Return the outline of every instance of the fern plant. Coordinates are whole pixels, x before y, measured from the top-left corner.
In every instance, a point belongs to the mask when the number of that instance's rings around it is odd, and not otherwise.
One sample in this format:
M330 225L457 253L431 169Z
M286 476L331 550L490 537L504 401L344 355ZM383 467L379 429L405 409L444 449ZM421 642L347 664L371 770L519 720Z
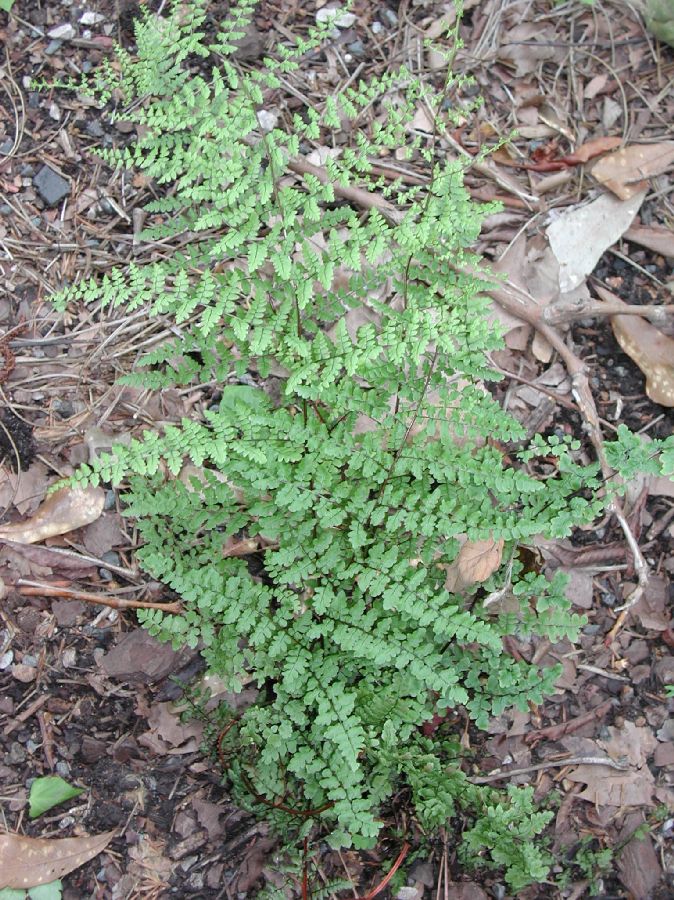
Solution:
M561 538L576 524L590 522L604 506L596 468L577 465L571 443L542 440L510 460L502 446L524 438L521 426L501 410L483 385L496 379L485 356L501 343L487 317L486 282L470 249L487 208L474 205L463 186L463 165L439 152L439 137L452 120L446 102L458 79L438 94L401 69L328 98L321 109L303 108L286 128L262 129L259 113L271 95L281 94L306 55L330 38L329 25L286 47L256 70L243 72L233 55L255 3L239 1L215 39L204 36L205 0L186 6L175 4L164 19L148 13L136 24L137 56L123 51L80 89L117 104L113 116L142 127L132 146L99 154L110 164L142 170L163 195L147 207L153 223L143 234L149 240L183 239L171 258L115 270L108 276L66 287L59 305L95 302L172 317L178 337L146 354L132 380L152 389L206 382L220 385L219 402L196 420L145 435L77 473L81 482L128 480L127 513L139 519L142 567L180 594L186 609L179 617L146 610L138 617L152 633L174 644L200 646L209 666L235 690L252 680L260 694L223 737L230 779L242 797L293 835L322 821L334 846L371 847L382 826L381 809L404 782L423 828L442 826L458 809L475 820L465 837L466 859L505 867L513 888L546 876L546 855L532 845L550 814L535 814L530 791L501 793L469 783L452 740L423 738L419 726L444 710L462 708L479 727L508 707L525 708L553 690L556 671L511 658L502 639L512 633L573 637L582 620L570 611L561 580L523 573L514 553L518 544L539 533ZM449 588L445 581L465 541L505 549L503 567L484 582ZM424 161L432 175L424 187L376 176L372 160L402 148ZM347 123L353 140L316 169L303 156ZM481 601L509 580L522 609L518 615ZM408 125L420 102L435 113L435 134L414 134ZM245 539L263 555L261 566L230 550ZM282 380L280 400L264 389L270 373ZM534 474L544 456L545 481Z

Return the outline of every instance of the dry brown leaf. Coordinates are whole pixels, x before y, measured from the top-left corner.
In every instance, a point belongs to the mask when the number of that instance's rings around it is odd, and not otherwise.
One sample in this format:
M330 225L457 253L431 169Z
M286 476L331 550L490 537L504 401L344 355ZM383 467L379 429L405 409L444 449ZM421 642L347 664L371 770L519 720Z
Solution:
M491 539L476 541L467 541L461 549L457 558L458 572L466 584L486 581L499 567L501 563L504 544L503 538L497 541Z
M635 811L626 816L616 845L621 848L617 855L617 867L620 879L629 892L629 896L635 898L648 898L655 896L654 892L663 875L661 864L653 845L653 840L650 833L635 835L636 830L643 826L646 819L642 811Z
M607 729L607 736L598 742L613 760L626 760L629 764L640 768L646 765L648 759L652 754L657 744L652 728L645 726L637 726L634 722L627 720L619 727L610 725Z
M586 99L592 99L605 89L608 79L608 74L602 73L592 78L585 87L584 94Z
M629 199L646 187L646 179L664 172L674 161L674 141L666 141L655 144L629 145L600 159L592 166L591 174L621 199Z
M557 53L554 41L554 34L551 27L548 23L523 22L514 26L503 36L501 45L498 50L499 59L510 61L515 65L515 77L520 78L537 70L542 62L553 59Z
M182 723L177 713L170 702L152 704L147 717L150 730L139 736L138 742L158 755L180 755L194 752L199 748L204 728L203 723L194 721L187 723Z
M631 614L637 618L645 629L662 632L671 627L672 622L669 607L669 587L668 580L660 575L651 575L644 591L637 604L632 607Z
M646 376L646 394L652 401L668 407L674 407L674 339L665 335L653 325L639 316L619 316L611 317L612 327L617 340L624 351L639 367Z
M7 833L0 835L0 888L26 889L51 882L63 877L99 854L116 834L113 830L99 835L86 837L58 839L33 838L18 834Z
M646 393L651 400L665 406L674 406L674 340L663 333L657 328L639 316L617 316L610 317L614 333L624 352L628 354L644 373L646 377ZM595 290L601 299L614 305L625 305L621 298L601 285L595 285Z
M674 258L674 231L663 226L653 226L633 225L625 232L624 237L628 240L638 244L657 253L661 254L670 258Z
M578 766L568 773L567 777L570 781L586 784L586 789L577 796L597 806L655 806L652 797L655 779L647 766L637 770L632 769L623 772L604 766L587 764Z
M621 144L621 139L617 137L602 136L597 138L590 139L581 145L574 151L569 156L575 161L584 163L598 155L614 149Z
M654 806L653 792L655 787L655 781L647 763L657 744L651 728L638 726L627 720L621 727L609 726L606 740L586 741L587 749L582 755L599 756L607 754L609 759L630 766L624 772L599 765L581 764L567 774L568 780L586 784L586 789L578 796L598 806ZM568 738L562 742L568 747L570 742Z
M51 494L30 518L22 522L0 526L0 540L6 539L24 544L33 544L50 537L63 534L96 521L103 511L105 499L105 491L99 487L90 487L85 489L65 487Z

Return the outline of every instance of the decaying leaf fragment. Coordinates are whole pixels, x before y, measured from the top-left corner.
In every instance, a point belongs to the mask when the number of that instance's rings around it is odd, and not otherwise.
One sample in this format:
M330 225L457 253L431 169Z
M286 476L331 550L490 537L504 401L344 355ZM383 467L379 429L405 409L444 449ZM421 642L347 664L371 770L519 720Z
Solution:
M51 537L67 533L96 521L104 510L105 492L101 487L89 487L85 489L65 487L54 492L42 503L33 516L24 521L0 526L0 540L6 539L23 544L33 544Z
M18 834L5 833L0 835L0 888L26 889L51 882L66 875L102 852L115 834L114 830L99 835L86 837L58 839L33 838Z

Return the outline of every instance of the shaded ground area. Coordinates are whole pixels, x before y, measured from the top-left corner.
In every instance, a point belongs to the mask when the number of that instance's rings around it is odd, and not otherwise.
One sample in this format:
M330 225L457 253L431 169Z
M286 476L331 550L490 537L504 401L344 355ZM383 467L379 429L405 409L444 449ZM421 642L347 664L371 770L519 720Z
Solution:
M306 860L280 857L267 827L231 803L216 754L200 752L205 723L182 723L175 707L183 682L199 674L198 658L159 647L135 627L134 613L73 599L72 590L122 601L165 597L134 565L134 523L122 517L118 493L108 490L96 521L34 546L3 540L0 571L5 587L0 616L0 692L2 808L6 829L45 838L119 831L106 851L65 879L67 898L242 897L273 889L299 897L304 864L313 894L338 878L353 883L352 896L366 896L399 854L402 832L413 842L400 899L504 897L497 873L466 874L456 860L454 834L464 823L452 822L446 832L426 840L406 812L404 795L386 813L387 828L376 852L335 854L318 842ZM202 413L218 386L166 391L160 396L115 384L142 352L168 335L166 323L95 307L55 314L48 300L58 286L132 260L145 261L167 251L140 243L144 205L157 190L140 175L112 172L90 151L128 140L125 122L114 126L81 96L31 89L30 78L53 80L88 71L108 56L114 39L131 48L135 6L18 3L11 17L0 13L0 77L0 327L3 474L0 492L6 522L24 522L37 511L49 487L112 442L155 425ZM463 733L468 766L498 783L534 784L541 800L556 792L560 803L549 838L560 862L555 884L529 889L521 897L666 898L674 893L674 725L665 686L674 683L674 633L671 622L674 518L672 483L645 479L629 487L626 516L653 574L646 593L612 643L609 636L635 578L632 556L619 527L610 519L568 541L537 548L546 565L569 571L572 599L588 619L578 646L513 643L511 653L565 667L555 697L527 714L503 714L485 735L472 732L462 717L430 723L427 730ZM653 44L627 6L488 2L469 4L457 66L476 80L460 102L479 92L485 104L458 129L447 152L473 154L517 128L520 136L468 173L467 184L476 200L500 199L505 208L487 219L477 249L495 261L509 248L507 273L545 304L552 271L541 242L548 221L608 187L582 163L555 163L592 140L615 137L665 156L672 141L674 50ZM317 104L352 80L402 63L436 83L443 78L443 62L422 40L439 37L451 13L448 3L359 1L322 58L309 60L293 85L296 102ZM591 387L607 438L621 423L657 438L672 434L673 411L644 392L655 339L646 331L631 337L639 362L625 354L607 316L587 315L560 329L589 367ZM669 306L674 280L671 161L652 165L638 216L592 268L591 298L598 285L630 305ZM513 321L506 323L506 346L493 360L507 375L494 390L532 432L583 433L566 370L552 348ZM245 66L315 21L317 4L261 2L255 23L238 56ZM52 772L86 788L82 796L31 823L25 810L30 779ZM423 168L386 158L381 171L423 180ZM269 96L268 110L283 122L294 110ZM655 323L664 339L674 335L671 315ZM428 112L420 106L413 127L428 130ZM226 4L211 5L212 26L225 14ZM608 756L619 768L597 765Z

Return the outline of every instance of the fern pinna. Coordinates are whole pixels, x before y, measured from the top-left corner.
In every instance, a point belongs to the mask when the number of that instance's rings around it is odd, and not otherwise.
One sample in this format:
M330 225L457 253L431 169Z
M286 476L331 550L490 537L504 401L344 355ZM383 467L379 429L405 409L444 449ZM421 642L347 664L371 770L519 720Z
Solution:
M298 820L274 813L289 833L322 820L334 845L372 846L380 829L382 805L404 781L423 827L441 826L459 805L476 823L464 836L467 856L505 866L513 887L546 875L545 855L531 843L550 815L533 813L531 791L516 789L500 795L467 781L450 737L424 738L420 726L442 711L463 708L479 727L508 707L540 702L557 675L505 653L503 637L515 633L572 637L580 623L564 597L562 580L522 573L513 549L533 534L561 536L600 511L595 471L575 464L571 444L544 440L509 461L501 447L524 439L522 427L500 409L483 385L496 378L485 358L501 341L489 318L477 259L470 253L486 211L472 203L463 185L463 164L448 156L441 137L453 118L447 100L461 85L452 75L439 95L404 69L358 85L265 131L259 113L272 97L279 106L293 71L331 35L329 23L245 73L234 55L255 4L239 1L215 39L204 34L205 3L192 1L188 9L176 3L164 18L147 13L137 24L137 56L118 50L116 62L100 69L85 88L104 102L117 98L115 117L141 126L132 146L100 154L113 165L139 169L158 187L146 240L183 238L171 259L136 265L66 288L59 303L98 302L172 317L180 336L146 354L132 380L154 389L209 381L221 385L220 401L200 419L145 435L78 473L80 481L128 479L127 513L137 517L143 543L138 555L144 568L184 597L185 614L140 613L144 626L164 640L201 647L209 665L234 690L251 681L259 687L258 699L227 732L228 775L244 799L294 797L298 806L321 812ZM485 582L450 590L445 580L464 542L505 542L504 567ZM422 187L378 176L372 161L402 149L431 175ZM305 161L337 129L350 132L350 144L323 152L322 168ZM520 602L519 615L482 599L506 583ZM409 124L419 103L435 113L434 135L415 132ZM258 566L226 549L245 538L264 555ZM547 480L534 477L533 461L546 456ZM280 398L267 390L270 374L281 382Z

